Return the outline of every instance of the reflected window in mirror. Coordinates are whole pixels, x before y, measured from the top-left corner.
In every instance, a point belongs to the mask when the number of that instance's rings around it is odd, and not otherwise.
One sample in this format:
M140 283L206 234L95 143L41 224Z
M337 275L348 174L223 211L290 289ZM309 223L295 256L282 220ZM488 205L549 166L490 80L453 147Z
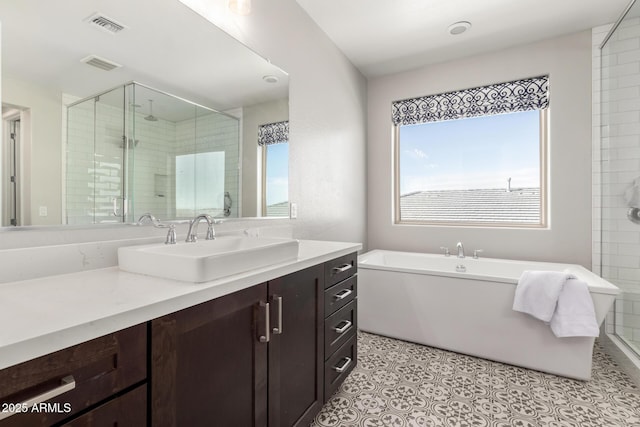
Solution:
M258 131L258 143L262 151L262 174L261 178L262 196L262 215L268 217L278 217L289 216L288 185L288 160L289 154L288 131L288 121L260 125Z

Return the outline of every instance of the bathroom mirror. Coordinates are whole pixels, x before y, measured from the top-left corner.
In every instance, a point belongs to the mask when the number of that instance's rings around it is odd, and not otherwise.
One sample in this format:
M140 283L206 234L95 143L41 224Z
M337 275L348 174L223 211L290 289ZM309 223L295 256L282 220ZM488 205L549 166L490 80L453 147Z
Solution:
M131 221L146 208L140 205L127 216L95 217L77 222L69 220L68 196L75 196L75 203L108 204L115 213L122 214L122 191L159 200L172 208L155 214L166 220L188 217L192 210L179 208L176 197L167 197L168 189L176 189L178 171L197 161L188 156L222 150L203 148L198 143L213 137L201 132L202 122L190 129L193 148L177 150L151 162L146 187L136 186L136 177L140 183L142 147L157 147L156 140L164 138L185 120L197 120L212 114L235 127L236 151L226 151L227 157L235 156L236 164L211 155L199 172L190 171L195 187L179 193L197 192L196 186L210 187L211 179L224 179L219 217L254 217L263 215L268 174L262 170L268 150L258 145L259 125L288 121L288 77L286 73L192 11L177 0L67 0L63 3L37 0L8 0L0 3L3 126L0 152L2 179L0 197L3 226L51 225ZM68 117L99 113L114 103L119 105L123 115L105 118L95 115L96 128L105 131L105 138L85 138L72 143L82 151L69 156L69 138L73 130ZM274 178L274 189L286 206L286 176L285 180ZM136 97L119 96L129 82L139 83ZM100 195L75 193L79 182L85 188L107 188ZM227 169L214 177L201 171L226 163ZM124 174L125 162L133 163L139 158L135 173ZM85 111L67 109L66 105L79 105L86 101ZM106 145L115 155L107 162L102 147ZM170 162L173 174L163 172L157 167ZM87 123L78 126L87 134L96 133ZM286 175L286 158L277 166ZM271 215L288 214L287 210L271 210ZM101 178L96 171L99 166L108 172ZM78 180L81 174L91 177L92 182ZM224 187L231 181L235 181L235 191ZM138 114L139 121L128 120ZM142 125L147 126L142 139Z

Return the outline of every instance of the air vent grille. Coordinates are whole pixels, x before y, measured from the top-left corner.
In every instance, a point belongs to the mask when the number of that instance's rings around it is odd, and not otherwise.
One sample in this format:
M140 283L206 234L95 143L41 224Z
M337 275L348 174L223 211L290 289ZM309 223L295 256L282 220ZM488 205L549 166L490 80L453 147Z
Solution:
M104 15L99 13L95 13L86 20L88 23L97 27L112 34L116 34L127 27L123 25L110 18Z
M98 68L106 71L110 71L116 68L122 67L121 65L95 55L91 55L82 59L81 61L87 64Z

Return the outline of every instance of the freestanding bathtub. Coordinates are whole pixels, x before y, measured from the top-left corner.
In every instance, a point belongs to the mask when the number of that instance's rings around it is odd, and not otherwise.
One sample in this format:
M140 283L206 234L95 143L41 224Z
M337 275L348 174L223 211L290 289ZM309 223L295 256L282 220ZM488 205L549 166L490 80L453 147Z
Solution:
M598 324L601 325L618 292L618 288L579 265L517 261L483 258L478 259L439 255L374 250L359 256L358 323L361 330L373 333L577 379L588 380L591 376L592 354L595 337L556 338L548 325L526 314L513 311L512 307L517 280L524 270L566 271L587 282L594 304Z

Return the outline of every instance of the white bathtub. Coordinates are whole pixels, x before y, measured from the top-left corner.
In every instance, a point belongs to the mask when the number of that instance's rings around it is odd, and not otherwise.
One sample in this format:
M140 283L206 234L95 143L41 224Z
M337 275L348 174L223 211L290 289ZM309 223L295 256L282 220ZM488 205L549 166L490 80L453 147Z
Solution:
M582 337L556 338L548 325L525 314L513 311L512 306L517 281L523 270L539 270L568 271L588 283L599 324L603 321L618 292L618 288L579 265L514 261L485 258L475 259L468 257L463 259L452 256L374 250L359 256L358 289L358 322L360 330L564 376L585 380L590 379L594 338ZM464 265L466 272L456 272L457 265Z

